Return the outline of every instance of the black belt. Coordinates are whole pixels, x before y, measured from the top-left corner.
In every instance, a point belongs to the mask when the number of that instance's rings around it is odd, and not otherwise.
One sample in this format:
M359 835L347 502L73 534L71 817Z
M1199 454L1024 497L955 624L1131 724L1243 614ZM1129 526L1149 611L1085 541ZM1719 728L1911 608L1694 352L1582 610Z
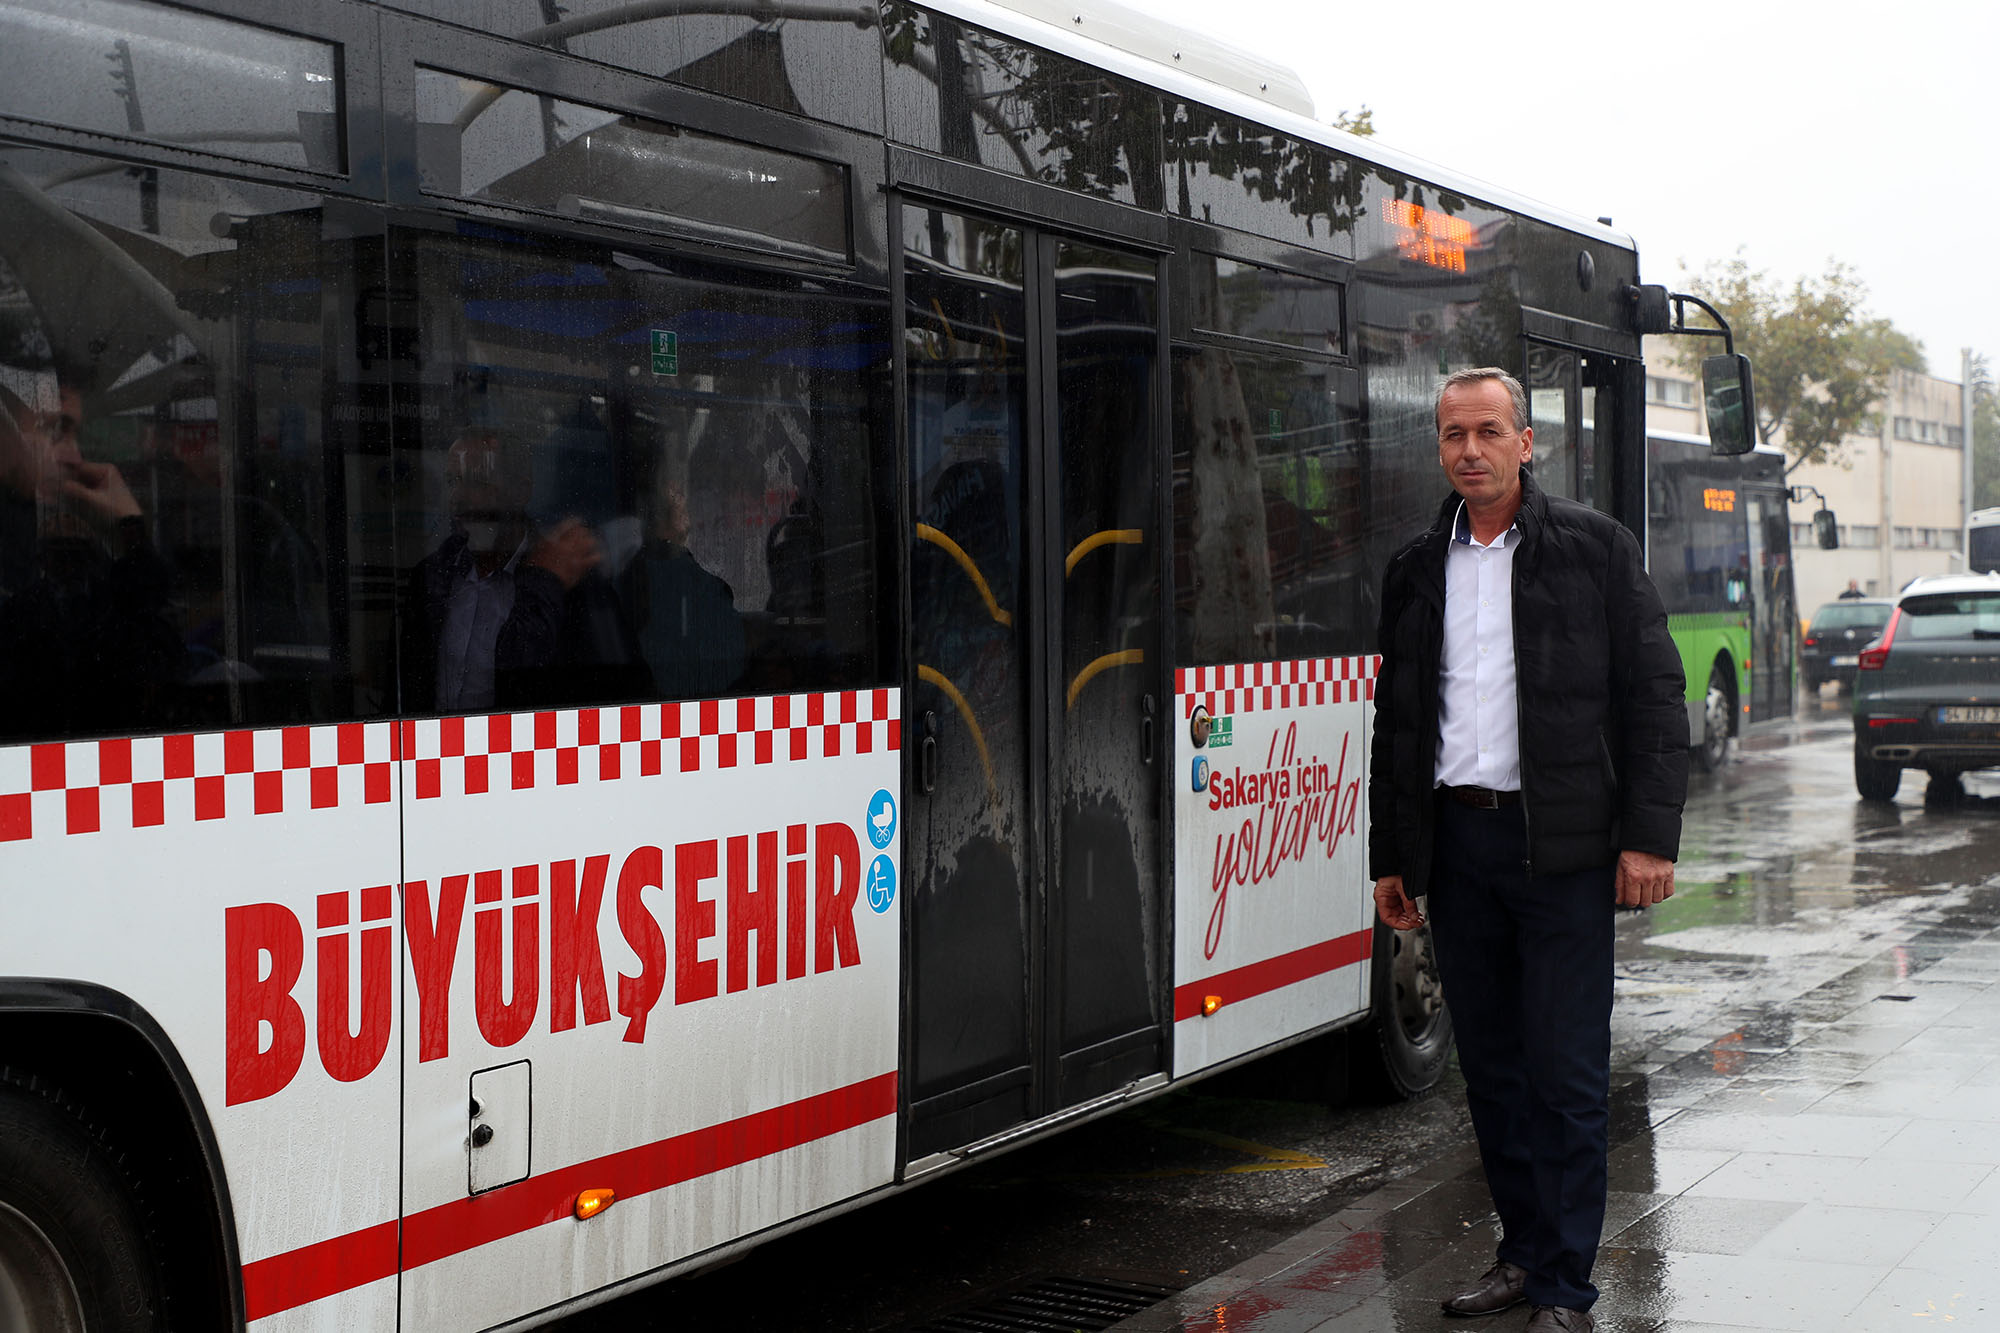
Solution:
M1497 809L1518 805L1521 798L1519 790L1500 790L1468 785L1461 786L1441 785L1436 789L1440 794L1466 806L1483 809Z

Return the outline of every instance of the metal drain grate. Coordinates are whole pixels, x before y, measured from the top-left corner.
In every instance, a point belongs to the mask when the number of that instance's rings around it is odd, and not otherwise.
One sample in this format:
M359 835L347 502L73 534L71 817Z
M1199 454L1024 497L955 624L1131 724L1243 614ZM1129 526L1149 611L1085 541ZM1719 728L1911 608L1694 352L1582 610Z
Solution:
M973 1307L946 1314L911 1329L907 1333L1094 1333L1140 1312L1173 1294L1175 1288L1125 1280L1053 1276L1031 1280L1006 1290Z

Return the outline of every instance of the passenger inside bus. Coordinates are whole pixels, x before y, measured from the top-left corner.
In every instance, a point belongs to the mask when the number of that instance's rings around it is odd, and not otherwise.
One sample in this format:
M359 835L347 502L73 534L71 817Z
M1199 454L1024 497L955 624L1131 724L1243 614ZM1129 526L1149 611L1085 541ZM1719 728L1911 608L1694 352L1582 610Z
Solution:
M649 692L632 636L613 587L602 571L606 549L597 529L580 513L545 510L535 503L538 452L495 429L474 426L456 437L446 452L446 492L451 529L442 543L413 567L407 580L403 628L405 709L450 712L594 702L640 697ZM574 502L578 497L559 488L552 499Z
M117 467L84 458L78 445L86 388L76 377L50 370L6 374L36 402L0 383L0 734L89 733L139 726L156 714L159 694L184 675L184 649L167 615L170 575L151 540L141 508Z

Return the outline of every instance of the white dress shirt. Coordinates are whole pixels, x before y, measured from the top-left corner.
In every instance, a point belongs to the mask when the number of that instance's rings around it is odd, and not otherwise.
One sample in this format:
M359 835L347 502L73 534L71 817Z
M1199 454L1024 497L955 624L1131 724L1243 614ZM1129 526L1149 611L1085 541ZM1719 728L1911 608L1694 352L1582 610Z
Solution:
M1468 514L1461 502L1448 546L1441 669L1439 739L1435 764L1435 784L1513 791L1521 787L1516 682L1511 606L1511 566L1522 533L1512 524L1488 545L1473 538Z

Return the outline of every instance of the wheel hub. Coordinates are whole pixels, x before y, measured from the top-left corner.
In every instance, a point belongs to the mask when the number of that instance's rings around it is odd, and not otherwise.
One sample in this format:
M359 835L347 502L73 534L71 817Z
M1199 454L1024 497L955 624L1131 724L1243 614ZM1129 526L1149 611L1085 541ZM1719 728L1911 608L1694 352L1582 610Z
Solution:
M51 1239L32 1219L4 1202L0 1202L0 1328L28 1333L84 1333L81 1302L69 1270Z

